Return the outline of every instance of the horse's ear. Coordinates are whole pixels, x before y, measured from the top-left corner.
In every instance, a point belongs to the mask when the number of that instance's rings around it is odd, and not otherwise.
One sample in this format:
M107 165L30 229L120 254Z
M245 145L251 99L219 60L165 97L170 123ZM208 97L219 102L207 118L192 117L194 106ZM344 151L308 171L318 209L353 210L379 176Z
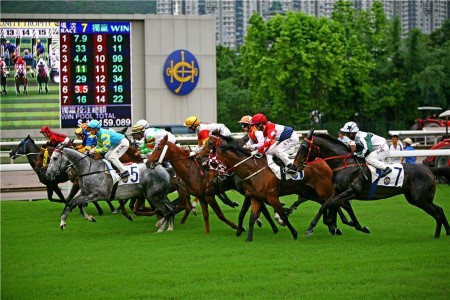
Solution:
M312 128L308 133L306 137L309 141L312 137L314 133L314 128Z
M168 139L168 135L166 134L162 140L161 141L161 142L166 143Z

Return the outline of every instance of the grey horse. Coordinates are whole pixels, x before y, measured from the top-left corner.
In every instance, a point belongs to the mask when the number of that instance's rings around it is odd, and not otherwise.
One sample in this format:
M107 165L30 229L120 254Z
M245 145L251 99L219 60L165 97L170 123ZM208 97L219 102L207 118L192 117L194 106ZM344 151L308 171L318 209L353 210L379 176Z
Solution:
M79 182L81 193L68 203L61 216L60 227L63 231L66 227L66 218L73 207L77 205L100 200L109 200L113 198L119 200L124 200L136 197L142 195L154 204L158 212L164 217L164 221L160 226L158 232L163 232L168 221L168 231L173 231L174 213L174 209L167 196L170 185L170 174L162 167L151 169L146 168L145 164L138 164L130 168L130 175L128 183L124 184L119 184L114 193L113 189L114 185L112 176L107 171L107 165L101 160L95 160L84 154L72 149L59 145L52 154L46 173L47 178L51 180L63 172L70 166L76 171L79 177ZM91 215L85 215L86 219L91 221L95 220Z

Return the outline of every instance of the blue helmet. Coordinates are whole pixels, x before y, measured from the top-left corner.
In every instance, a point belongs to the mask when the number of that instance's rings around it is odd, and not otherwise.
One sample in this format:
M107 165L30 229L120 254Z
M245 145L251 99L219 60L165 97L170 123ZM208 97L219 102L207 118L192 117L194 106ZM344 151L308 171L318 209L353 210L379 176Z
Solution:
M101 127L101 123L97 120L92 120L86 125L90 128L96 129L100 129Z

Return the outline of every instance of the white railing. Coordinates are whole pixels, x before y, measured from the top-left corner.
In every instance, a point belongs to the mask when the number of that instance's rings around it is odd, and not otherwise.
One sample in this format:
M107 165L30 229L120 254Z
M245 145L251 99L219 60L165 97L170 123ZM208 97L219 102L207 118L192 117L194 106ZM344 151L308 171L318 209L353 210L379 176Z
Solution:
M435 145L444 135L449 134L445 127L424 127L423 130L390 130L389 133L390 136L394 135L394 134L399 136L399 138L403 139L407 137L412 138L419 138L424 140L424 146L431 144Z

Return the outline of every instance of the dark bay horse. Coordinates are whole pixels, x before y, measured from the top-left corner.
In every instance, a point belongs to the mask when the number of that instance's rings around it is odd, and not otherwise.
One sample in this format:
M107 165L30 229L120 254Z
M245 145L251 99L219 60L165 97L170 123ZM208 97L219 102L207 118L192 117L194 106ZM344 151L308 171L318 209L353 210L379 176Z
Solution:
M173 167L177 175L181 177L185 184L190 194L198 198L200 202L205 225L205 233L210 233L208 205L209 204L220 220L224 222L234 229L237 229L237 225L227 219L223 213L215 198L215 194L213 192L207 191L209 177L208 176L208 168L203 166L193 157L189 157L190 150L183 149L168 141L167 136L164 137L148 159L146 163L147 167L153 168L164 161L168 161Z
M23 85L23 93L26 94L28 93L27 88L27 76L25 75L25 71L23 66L22 65L18 65L17 69L15 71L15 81L16 91L16 95L19 95L20 93L20 86Z
M290 223L286 214L278 198L283 195L297 194L308 199L312 199L320 203L324 203L335 194L332 182L332 174L331 170L326 163L322 161L310 166L305 172L303 180L286 180L283 192L282 189L282 183L269 168L266 157L258 159L249 155L248 150L243 149L236 140L230 137L219 137L211 136L199 155L203 155L208 152L212 151L221 162L241 178L243 178L243 185L247 199L251 199L252 214L250 220L247 241L253 240L253 233L254 223L259 214L260 207L265 204L271 205L281 218L290 230L294 238L297 238L297 233ZM239 222L238 226L242 226L243 217L249 205L244 203L239 218ZM335 232L335 229L329 230Z
M114 184L112 176L105 172L106 166L103 161L93 160L88 156L70 148L65 148L61 143L53 153L46 174L47 178L52 179L62 173L70 166L75 170L78 175L80 188L80 194L73 199L68 203L61 216L60 227L62 230L66 228L66 220L69 213L74 206L94 201L109 199L125 200L142 196L152 202L161 215L163 215L165 221L160 226L158 232L163 232L167 221L169 225L167 230L173 230L174 213L174 209L167 196L170 186L170 175L165 169L161 167L151 170L147 168L144 164L138 164L130 169L130 178L127 184Z
M42 93L48 94L48 88L49 76L44 64L41 65L39 64L36 66L37 70L37 74L38 92L39 94Z
M426 166L416 164L403 163L404 181L402 187L377 186L375 193L371 180L371 173L367 166L359 162L359 160L352 158L351 151L347 146L328 134L314 133L312 128L302 143L295 159L294 166L302 166L309 163L318 157L324 158L334 172L334 179L337 196L329 200L324 204L319 212L318 217L320 217L321 211L329 205L335 205L341 202L354 199L361 200L375 200L388 198L396 195L403 194L409 203L421 209L434 218L436 222L435 238L439 237L443 225L447 235L450 235L450 227L446 217L442 208L433 203L436 187L436 181L432 172ZM395 180L396 176L400 175L400 170L390 173L385 180ZM314 221L310 226L315 226Z

